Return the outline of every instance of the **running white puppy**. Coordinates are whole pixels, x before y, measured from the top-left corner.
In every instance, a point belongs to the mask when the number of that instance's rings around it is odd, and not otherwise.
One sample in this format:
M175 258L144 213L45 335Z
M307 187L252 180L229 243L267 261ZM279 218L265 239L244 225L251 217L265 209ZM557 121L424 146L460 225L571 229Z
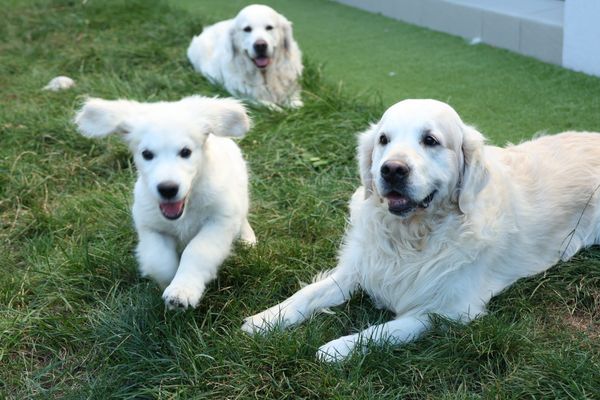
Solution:
M235 18L206 27L200 35L194 37L187 51L188 58L196 70L213 82L223 85L228 92L237 97L246 98L276 109L280 106L295 108L303 106L300 95L300 87L298 81L303 69L299 47L293 37L291 22L271 8L263 5L250 5L241 10Z
M142 103L125 100L110 101L99 99L89 99L74 119L82 134L89 137L102 137L112 133L121 134L133 153L138 175L134 193L133 216L139 239L137 254L141 274L153 278L164 289L163 298L170 309L196 307L208 283L215 278L220 265L229 254L234 240L239 235L245 243L253 244L257 241L247 219L249 205L247 168L239 148L231 139L223 136L241 137L249 130L250 121L243 106L236 100L191 96L175 102Z
M350 355L355 347L363 351L366 341L401 343L413 340L429 328L429 314L437 314L465 323L485 313L488 301L520 278L544 271L560 260L567 260L580 249L600 242L600 134L569 132L554 136L548 136L506 148L485 146L483 136L472 127L465 125L449 105L433 100L405 100L386 110L380 122L360 135L358 155L362 185L354 194L350 204L351 220L340 254L339 265L317 282L305 287L284 302L245 320L243 328L247 333L262 332L276 325L285 327L300 323L316 311L345 302L358 287L362 288L379 304L397 314L394 320L332 341L320 347L316 356L325 361L338 361Z

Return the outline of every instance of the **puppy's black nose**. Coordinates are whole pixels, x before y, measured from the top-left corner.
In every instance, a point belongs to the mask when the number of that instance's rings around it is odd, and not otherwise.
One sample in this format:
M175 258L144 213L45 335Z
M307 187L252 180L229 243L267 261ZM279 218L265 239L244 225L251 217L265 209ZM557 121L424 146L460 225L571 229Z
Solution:
M177 183L171 181L168 181L158 184L157 188L159 193L163 198L167 199L171 199L175 197L177 195L179 187Z
M262 56L266 55L268 44L263 40L258 40L254 43L253 47L257 55L258 56Z
M380 170L382 178L387 182L391 183L395 183L407 177L410 172L410 167L406 163L399 161L386 161L382 166Z

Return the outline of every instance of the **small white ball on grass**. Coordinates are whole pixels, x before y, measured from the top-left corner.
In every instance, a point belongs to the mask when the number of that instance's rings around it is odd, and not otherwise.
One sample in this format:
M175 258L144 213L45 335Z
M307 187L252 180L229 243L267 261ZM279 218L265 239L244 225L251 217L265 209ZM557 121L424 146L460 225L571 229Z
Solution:
M42 90L56 91L65 90L70 88L75 85L75 81L67 76L59 76L52 79Z

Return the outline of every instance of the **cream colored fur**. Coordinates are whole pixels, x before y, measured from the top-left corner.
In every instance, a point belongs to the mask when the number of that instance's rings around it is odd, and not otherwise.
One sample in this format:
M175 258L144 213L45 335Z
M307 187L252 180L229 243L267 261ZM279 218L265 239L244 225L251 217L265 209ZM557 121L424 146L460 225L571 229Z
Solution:
M200 35L194 37L187 51L188 58L196 70L212 81L222 85L232 95L261 103L272 108L287 107L297 108L303 105L300 95L300 86L298 81L303 69L300 50L293 36L291 22L271 8L263 5L250 5L241 10L235 18L219 22L204 29ZM256 57L254 45L258 40L267 43L270 66L260 70L251 59ZM251 29L247 33L244 29Z
M318 350L317 356L324 361L337 361L349 356L355 347L362 350L367 341L401 343L415 339L429 327L432 313L465 323L485 313L488 301L520 278L540 273L561 260L567 260L580 249L600 242L600 133L568 132L502 148L484 145L484 137L473 128L465 124L450 106L434 100L405 100L389 108L378 123L359 136L358 156L363 186L356 191L350 203L351 220L341 249L338 266L319 281L305 287L283 302L261 313L246 319L242 329L250 333L263 332L274 326L286 327L300 323L316 311L345 302L357 288L362 288L379 304L397 314L394 320L329 342ZM428 206L417 206L401 215L390 213L392 205L381 172L382 166L390 160L405 162L411 168L402 193L417 204L431 193L436 193ZM433 136L439 144L431 146L424 145L427 134ZM388 142L382 145L381 135L386 135Z

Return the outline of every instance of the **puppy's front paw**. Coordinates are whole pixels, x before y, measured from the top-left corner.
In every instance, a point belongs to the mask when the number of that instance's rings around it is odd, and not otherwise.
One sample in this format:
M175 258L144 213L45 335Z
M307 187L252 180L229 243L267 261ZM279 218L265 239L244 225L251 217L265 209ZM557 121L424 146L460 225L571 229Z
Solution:
M352 334L350 335L333 340L320 347L316 354L317 359L320 361L329 363L340 362L348 358L351 354L356 344Z
M189 282L172 282L165 290L162 297L165 302L166 307L170 310L193 308L196 308L203 294L205 289L204 285L200 285Z

